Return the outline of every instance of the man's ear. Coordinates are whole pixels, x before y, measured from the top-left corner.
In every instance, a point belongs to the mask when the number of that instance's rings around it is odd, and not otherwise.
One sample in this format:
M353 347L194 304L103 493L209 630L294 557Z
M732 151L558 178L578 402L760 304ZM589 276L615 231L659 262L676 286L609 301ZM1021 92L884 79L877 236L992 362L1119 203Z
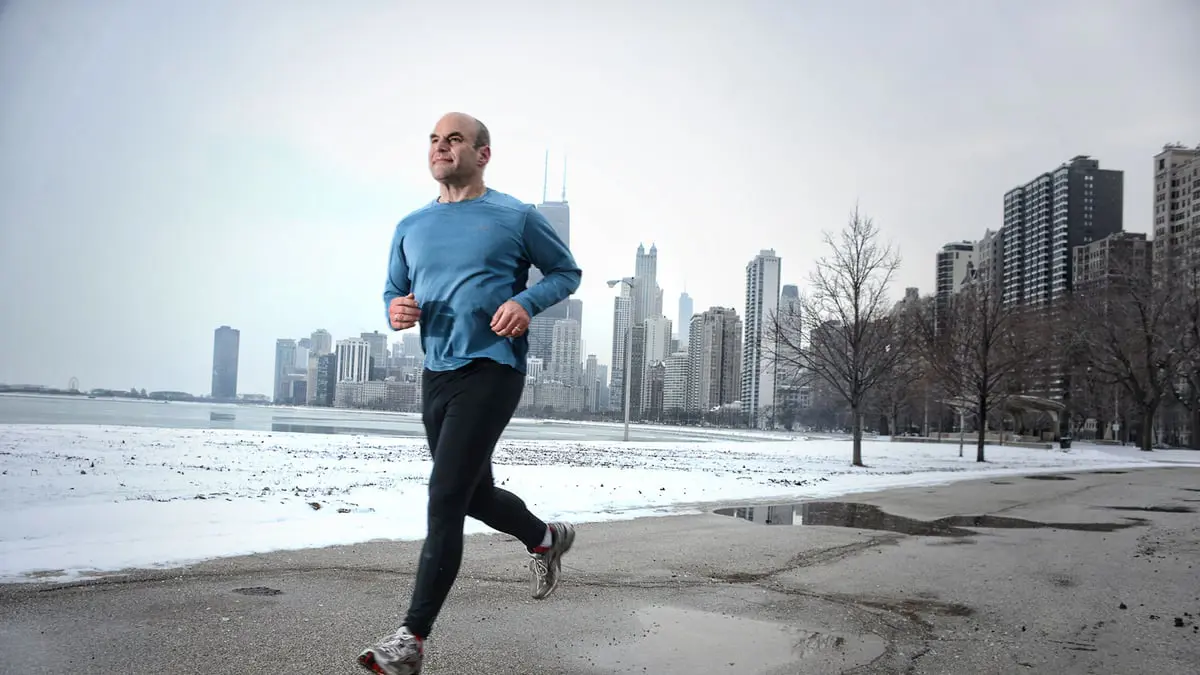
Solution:
M479 151L479 157L478 166L482 168L487 165L490 160L491 151L490 146L483 146Z

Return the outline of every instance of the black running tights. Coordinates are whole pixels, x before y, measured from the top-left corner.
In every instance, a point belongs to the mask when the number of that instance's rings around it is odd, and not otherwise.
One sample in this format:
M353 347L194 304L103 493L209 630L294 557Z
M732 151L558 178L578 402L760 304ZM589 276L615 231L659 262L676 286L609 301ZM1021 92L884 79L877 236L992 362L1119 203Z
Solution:
M512 417L523 393L525 376L511 367L489 360L478 360L456 370L438 372L425 370L423 374L423 420L433 461L428 487L429 496L427 533L421 553L411 603L404 623L415 636L427 637L457 577L463 553L464 519L468 515L497 530L517 538L531 549L541 544L548 525L531 513L519 497L494 485L491 458L496 443Z

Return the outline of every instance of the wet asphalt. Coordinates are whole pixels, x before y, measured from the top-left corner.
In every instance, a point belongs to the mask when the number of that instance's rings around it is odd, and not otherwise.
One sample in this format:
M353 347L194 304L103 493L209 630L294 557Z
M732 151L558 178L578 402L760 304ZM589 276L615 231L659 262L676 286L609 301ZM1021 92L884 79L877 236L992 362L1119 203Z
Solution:
M1200 655L1200 469L1182 468L1062 475L1062 481L1013 477L855 495L838 502L629 521L582 525L559 591L545 602L530 599L526 559L517 543L500 535L469 537L462 574L430 641L426 675L458 673L605 675L617 673L779 675L795 673L1192 673ZM76 584L0 585L0 674L280 673L349 674L360 672L353 658L367 642L395 628L407 599L420 543L373 542L360 545L222 559L182 569L137 571Z

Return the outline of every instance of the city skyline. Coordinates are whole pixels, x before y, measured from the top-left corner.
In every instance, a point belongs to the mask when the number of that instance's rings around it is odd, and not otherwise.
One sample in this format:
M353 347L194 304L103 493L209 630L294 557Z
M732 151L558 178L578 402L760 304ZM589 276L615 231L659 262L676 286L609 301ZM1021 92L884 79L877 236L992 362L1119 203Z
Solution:
M239 391L270 394L274 340L323 326L338 337L385 329L380 297L387 242L397 220L435 194L424 161L427 130L443 111L459 108L481 116L492 129L494 153L488 184L532 203L542 194L545 147L570 156L572 246L584 271L582 342L603 361L610 359L612 294L603 281L628 273L628 253L640 240L662 251L656 272L670 315L684 283L697 307L743 307L740 268L759 250L772 247L787 263L786 279L803 287L824 230L837 230L857 201L905 257L892 297L909 285L931 292L937 245L1000 229L1003 192L1078 154L1125 173L1124 230L1152 231L1151 157L1167 141L1195 145L1197 42L1189 32L1200 10L1183 0L1117 6L1056 2L1037 16L1003 6L942 8L932 26L926 14L880 2L870 9L888 29L863 33L860 7L701 7L669 38L658 33L667 10L573 9L544 18L481 8L478 38L506 29L520 47L498 55L487 49L490 78L470 92L415 64L434 43L420 28L434 8L324 7L280 17L248 4L165 9L137 2L66 9L40 3L10 2L0 24L0 79L14 95L0 114L0 282L15 290L0 301L5 316L17 317L0 337L0 382L64 383L76 375L83 386L210 391L212 330L224 324L240 330ZM549 83L554 92L533 103L510 92ZM548 49L562 56L534 72L523 64ZM706 26L723 26L721 50L701 38ZM625 49L612 51L606 37L614 29L627 36ZM644 145L649 127L665 128L654 151ZM451 58L464 69L485 51ZM295 48L298 34L320 36Z

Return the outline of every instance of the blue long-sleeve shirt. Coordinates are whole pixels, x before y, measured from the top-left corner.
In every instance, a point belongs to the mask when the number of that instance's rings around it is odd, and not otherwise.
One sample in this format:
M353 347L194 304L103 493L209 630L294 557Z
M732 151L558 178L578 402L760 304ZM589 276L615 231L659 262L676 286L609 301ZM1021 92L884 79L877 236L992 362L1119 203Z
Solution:
M435 371L455 370L477 359L491 359L526 373L527 333L513 339L496 335L491 328L492 318L501 305L512 298L533 317L570 296L578 289L582 273L568 248L539 210L506 194L489 189L480 198L447 204L435 201L411 213L398 223L393 236L383 298L386 309L393 299L413 293L422 313L419 322L426 368ZM545 278L527 289L530 265L541 270Z

